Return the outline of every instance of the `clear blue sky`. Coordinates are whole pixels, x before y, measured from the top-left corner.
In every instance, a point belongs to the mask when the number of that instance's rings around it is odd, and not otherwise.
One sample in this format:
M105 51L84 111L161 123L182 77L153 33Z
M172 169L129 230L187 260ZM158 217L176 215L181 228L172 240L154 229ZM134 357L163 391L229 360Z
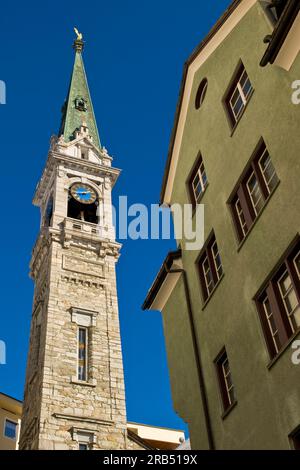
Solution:
M39 229L39 210L30 204L34 189L43 169L51 135L57 133L60 120L60 110L67 92L73 61L72 41L74 37L73 26L84 32L86 44L84 59L98 124L101 141L115 158L114 164L123 170L113 195L128 195L129 201L149 204L158 202L162 178L182 73L183 63L229 4L230 0L211 0L207 2L196 0L159 0L35 1L23 2L2 2L0 14L1 45L0 50L0 79L7 83L7 104L0 106L0 150L2 181L1 210L1 308L0 339L7 343L7 365L0 367L0 390L22 400L29 333L33 287L28 275L30 253ZM141 304L165 255L175 244L171 241L129 241L124 244L118 268L118 288L126 387L128 420L178 428L185 426L173 410L172 406L161 318L159 312L141 312Z

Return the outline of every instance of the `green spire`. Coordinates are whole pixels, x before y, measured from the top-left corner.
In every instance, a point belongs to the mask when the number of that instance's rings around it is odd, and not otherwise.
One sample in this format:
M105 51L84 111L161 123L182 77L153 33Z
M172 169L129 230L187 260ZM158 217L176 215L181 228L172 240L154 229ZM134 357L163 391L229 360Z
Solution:
M62 109L62 118L59 136L63 135L65 142L71 142L74 138L74 132L80 128L83 123L88 127L89 133L93 138L93 142L97 147L101 148L99 136L91 98L88 85L82 57L82 52L84 45L81 34L74 28L77 35L77 39L74 42L73 48L75 49L75 60L71 79L67 98Z

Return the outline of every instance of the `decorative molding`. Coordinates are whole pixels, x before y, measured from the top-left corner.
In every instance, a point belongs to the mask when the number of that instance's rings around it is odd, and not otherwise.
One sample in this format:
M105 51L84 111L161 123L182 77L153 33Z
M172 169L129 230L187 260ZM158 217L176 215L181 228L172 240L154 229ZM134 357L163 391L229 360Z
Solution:
M104 273L104 262L102 261L98 262L94 261L90 261L86 259L82 258L65 255L63 255L62 260L62 269L68 271L87 275L98 278L105 278ZM81 262L79 267L76 261ZM74 264L75 261L76 267Z
M93 288L98 289L102 288L104 291L105 285L102 281L102 283L98 282L94 282L96 281L80 277L61 275L61 280L64 282L69 283L75 285L79 285L83 287Z
M76 441L77 442L82 441L80 442L85 442L88 444L96 444L96 437L95 432L94 430L78 428L76 427L72 427L71 430L72 440Z
M99 312L91 311L84 309L83 309L76 307L71 307L71 321L75 323L80 326L85 326L87 327L92 326L96 326L96 320L98 314L99 316ZM80 317L86 317L86 320L82 321L81 322L82 318Z
M73 421L80 421L92 424L108 426L111 426L114 422L110 420L106 420L84 416L71 415L67 414L59 413L54 413L53 416L57 419L63 419Z

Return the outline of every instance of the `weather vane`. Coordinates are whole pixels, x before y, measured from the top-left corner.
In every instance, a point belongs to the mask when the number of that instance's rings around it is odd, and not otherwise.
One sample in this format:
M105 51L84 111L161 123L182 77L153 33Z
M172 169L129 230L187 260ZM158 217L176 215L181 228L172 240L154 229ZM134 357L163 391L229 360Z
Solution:
M79 32L77 28L75 27L74 26L74 30L75 32L77 37L73 44L73 48L78 52L81 53L84 47L83 34Z
M82 32L81 34L75 26L74 29L74 30L77 36L77 39L78 41L82 41L83 37Z

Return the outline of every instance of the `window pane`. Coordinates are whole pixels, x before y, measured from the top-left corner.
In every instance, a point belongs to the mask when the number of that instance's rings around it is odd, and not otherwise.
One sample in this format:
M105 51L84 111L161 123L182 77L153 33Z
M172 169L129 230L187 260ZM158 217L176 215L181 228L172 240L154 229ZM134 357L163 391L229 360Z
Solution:
M215 241L212 246L212 251L215 264L216 272L219 280L223 272L221 258L219 253L218 248L216 241Z
M293 331L294 333L300 325L300 308L297 296L293 286L291 278L287 270L280 279L278 283L283 302Z
M205 186L207 182L207 177L204 167L203 169L202 177L203 183L204 187Z
M276 185L278 181L278 177L277 175L269 154L267 150L266 149L264 153L262 156L259 161L260 166L269 194L273 190Z
M17 423L7 420L6 419L5 426L5 433L4 431L5 437L7 437L12 439L16 439L17 429Z
M292 288L286 296L285 299L286 304L289 312L291 312L298 306L298 302L296 294L293 288Z
M284 298L287 297L293 288L292 286L292 282L290 276L287 271L286 271L284 275L281 277L280 282L279 281L281 291Z
M236 103L240 98L241 97L239 89L236 87L234 91L230 100L233 106L236 104Z
M235 401L235 391L234 387L232 387L229 392L229 396L230 404L234 403Z
M200 183L195 187L194 186L194 191L196 199L198 199L198 197L202 194L203 190L202 192L202 187Z
M263 305L268 325L271 335L273 343L275 347L276 352L279 352L280 347L281 349L281 344L279 338L278 330L271 307L268 297L266 297L263 302Z
M245 69L244 70L239 81L243 94L245 99L247 98L249 94L252 89L252 86L249 78Z
M213 277L212 274L209 263L207 258L206 257L202 265L204 276L206 286L208 294L209 294L212 292L214 285Z
M223 402L225 411L235 400L235 392L231 373L230 366L226 352L225 352L220 359L217 364L218 364L219 377L221 385L222 390Z
M238 219L239 224L242 232L243 236L245 236L248 230L246 222L242 208L241 204L239 199L237 198L235 205L236 212Z
M294 260L294 262L297 272L299 280L300 278L300 251L296 256Z
M88 450L88 445L83 443L79 443L79 450Z
M296 329L300 328L300 307L299 305L295 311L294 311L293 315L296 326Z
M197 173L193 181L193 185L196 186L200 183L200 178L199 173Z
M223 363L224 374L225 373L227 375L229 371L229 363L227 357Z
M87 379L87 330L84 328L79 328L78 335L78 380L86 381Z
M207 185L207 178L204 166L203 160L201 158L199 164L197 171L192 180L191 185L192 189L192 193L194 197L194 201L197 205L200 201L201 196L205 189L206 183Z
M242 112L246 105L252 90L252 86L250 80L244 67L242 66L239 70L233 81L234 81L233 87L226 98L226 102L228 103L229 111L230 116L233 117L233 125L237 122Z
M250 92L251 92L252 88L251 82L250 81L248 77L247 78L243 86L242 87L245 97L246 98L248 97Z
M248 190L253 206L256 216L264 206L264 201L262 192L257 180L257 179L254 173L253 172L249 179L247 185Z
M244 107L244 103L240 94L237 100L233 105L232 103L232 109L235 117L238 118L240 114Z

